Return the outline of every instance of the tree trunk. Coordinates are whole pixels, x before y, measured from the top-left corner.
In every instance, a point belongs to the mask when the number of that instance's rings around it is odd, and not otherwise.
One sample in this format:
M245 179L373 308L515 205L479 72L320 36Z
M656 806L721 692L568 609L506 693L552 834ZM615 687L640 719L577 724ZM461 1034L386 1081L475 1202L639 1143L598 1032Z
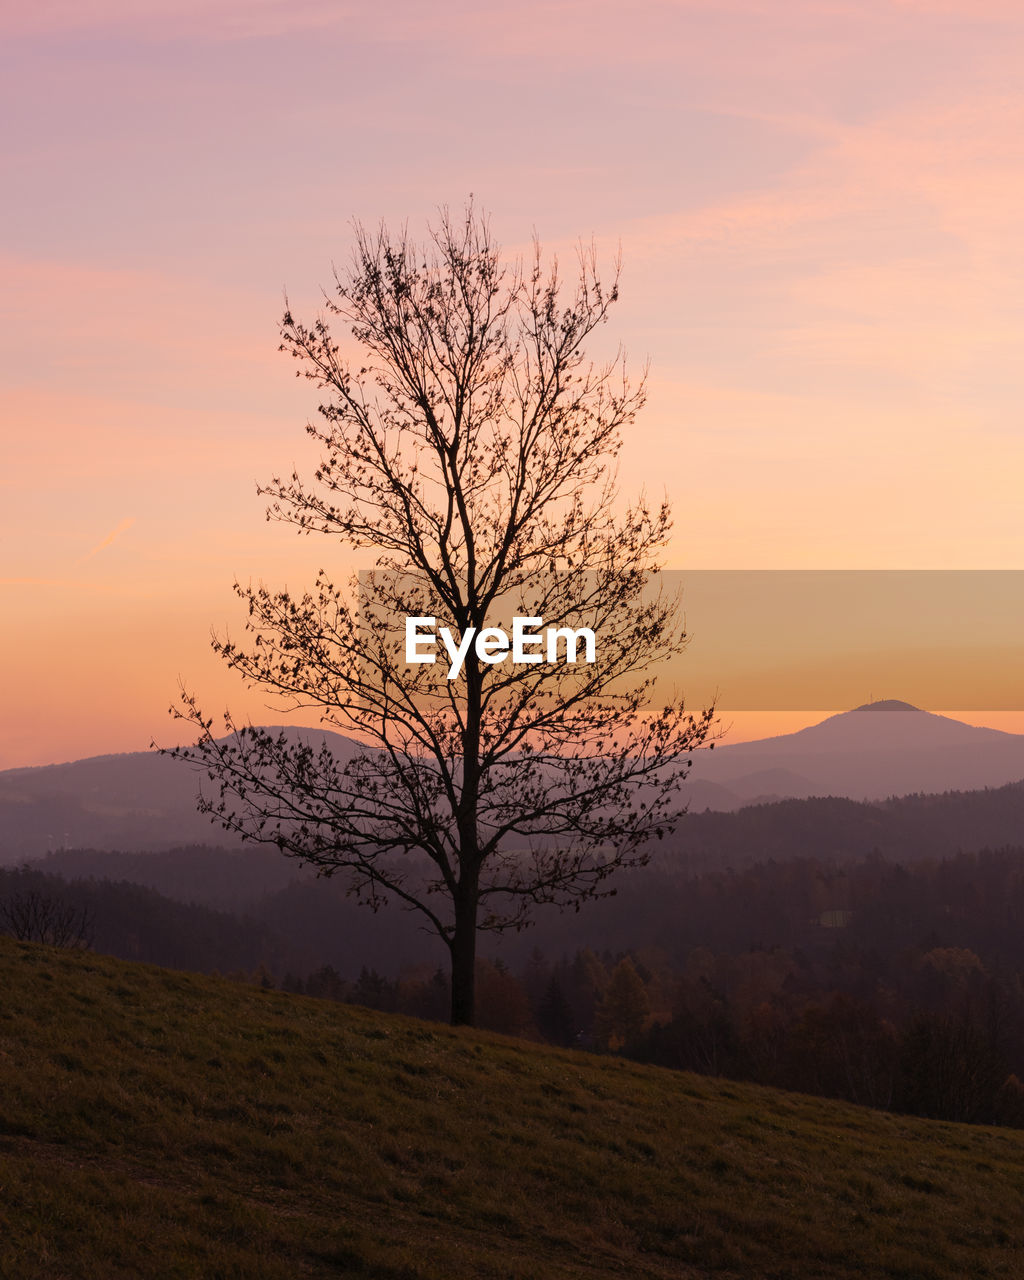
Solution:
M465 676L467 700L462 745L463 784L458 816L460 878L454 897L455 918L451 949L451 1024L474 1026L476 1020L475 997L475 969L479 896L480 859L477 814L480 777L479 765L482 685L482 667L472 654L467 661Z
M475 1026L475 972L478 901L476 882L461 886L455 905L455 927L451 943L451 1025Z

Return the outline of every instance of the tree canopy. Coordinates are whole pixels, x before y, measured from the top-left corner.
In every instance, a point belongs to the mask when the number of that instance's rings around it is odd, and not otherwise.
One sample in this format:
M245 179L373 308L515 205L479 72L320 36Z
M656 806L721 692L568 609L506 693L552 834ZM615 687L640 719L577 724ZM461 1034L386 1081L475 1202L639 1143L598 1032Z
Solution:
M694 751L710 737L712 708L691 714L680 695L653 701L656 663L686 644L677 602L658 591L655 570L671 524L668 502L622 501L614 462L645 398L644 378L631 382L621 353L603 364L587 359L585 345L618 298L618 269L602 284L593 248L580 248L574 282L567 287L536 243L529 263L505 263L485 219L470 204L461 219L444 212L424 246L383 226L372 233L357 224L351 269L336 275L322 315L307 325L285 312L281 344L320 393L319 420L306 428L321 450L312 479L277 477L258 491L270 499L267 516L375 553L373 570L341 584L325 569L301 597L263 585L234 587L248 608L248 644L216 637L213 647L245 679L350 736L359 745L342 756L301 739L226 720L227 737L218 737L190 693L177 713L200 728L199 743L176 753L204 765L218 788L203 804L225 827L314 865L324 874L346 873L353 891L375 908L393 900L421 913L452 954L452 1021L473 1021L476 932L523 927L536 904L572 905L608 891L605 882L617 868L643 863L684 810L679 790ZM410 617L447 629L462 661L409 662L403 642ZM501 647L517 616L555 633L555 649ZM571 662L567 631L591 634L594 644Z

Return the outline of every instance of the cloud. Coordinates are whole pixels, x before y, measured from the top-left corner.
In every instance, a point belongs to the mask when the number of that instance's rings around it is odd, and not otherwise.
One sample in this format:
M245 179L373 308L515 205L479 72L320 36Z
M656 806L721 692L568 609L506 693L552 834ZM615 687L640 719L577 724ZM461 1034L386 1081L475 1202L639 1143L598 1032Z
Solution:
M90 580L53 578L42 576L0 577L0 588L16 588L20 587L37 588L51 588L59 590L63 595L70 591L82 591L90 596L100 593L116 595L130 594L122 586Z
M123 533L135 524L135 517L124 518L100 543L99 543L76 563L81 564L87 561L109 546Z
M215 0L104 0L43 0L38 4L5 14L0 27L11 35L45 34L65 36L73 32L122 31L161 42L181 36L217 41L227 39L270 38L293 32L341 25L358 16L358 11L330 0Z

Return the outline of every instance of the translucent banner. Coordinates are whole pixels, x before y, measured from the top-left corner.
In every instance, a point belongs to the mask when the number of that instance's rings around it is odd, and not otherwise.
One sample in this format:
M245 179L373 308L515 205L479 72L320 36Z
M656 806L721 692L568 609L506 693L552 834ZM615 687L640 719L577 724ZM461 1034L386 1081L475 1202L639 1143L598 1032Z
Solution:
M457 624L413 574L361 574L359 617L375 641L361 652L379 652L376 673L404 694L457 700L466 661L487 664L487 684L524 680L577 686L599 672L629 669L630 646L650 634L649 619L669 601L689 637L682 653L668 652L673 627L663 627L667 652L644 663L637 678L656 676L654 702L680 689L693 709L715 702L721 711L832 711L883 700L904 701L926 710L1024 711L1024 571L802 570L670 570L653 576L642 593L632 593L592 573L533 575L515 591L497 597L474 626ZM632 676L611 685L625 689Z
M659 575L668 590L680 589L689 643L684 654L667 662L660 677L684 689L692 706L716 697L721 709L783 711L842 709L884 699L903 700L926 710L1024 710L1024 570L679 571Z

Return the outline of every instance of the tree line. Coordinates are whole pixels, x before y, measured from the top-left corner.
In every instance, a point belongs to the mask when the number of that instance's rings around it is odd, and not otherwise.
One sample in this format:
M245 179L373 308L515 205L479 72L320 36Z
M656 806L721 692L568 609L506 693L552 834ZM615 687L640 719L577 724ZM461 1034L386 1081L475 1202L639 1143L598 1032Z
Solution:
M564 1046L626 1054L639 1060L946 1119L1019 1125L1024 1123L1024 938L1018 924L1024 910L1024 848L1007 848L901 865L876 856L842 866L810 857L681 879L672 886L638 874L648 892L620 908L633 937L625 946L529 951L513 964L493 954L477 961L478 1022L484 1028ZM294 992L366 1005L381 1010L443 1020L450 1014L450 978L436 963L419 963L385 975L368 963L345 974L254 920L170 901L149 889L94 880L71 882L26 869L0 872L0 932L16 932L18 920L86 921L96 949L128 958L233 975Z
M517 973L492 960L479 962L480 1026L561 1045L621 1053L645 1062L769 1085L932 1118L1022 1126L1024 1115L1024 940L1016 926L1024 900L1024 849L1005 849L916 864L908 869L876 857L843 869L812 859L699 877L678 898L680 936L674 949L650 946L615 953L584 949L552 961L536 949ZM389 979L367 968L347 982L328 965L302 979L286 974L284 988L420 1017L444 1018L446 992L444 972L424 970Z

